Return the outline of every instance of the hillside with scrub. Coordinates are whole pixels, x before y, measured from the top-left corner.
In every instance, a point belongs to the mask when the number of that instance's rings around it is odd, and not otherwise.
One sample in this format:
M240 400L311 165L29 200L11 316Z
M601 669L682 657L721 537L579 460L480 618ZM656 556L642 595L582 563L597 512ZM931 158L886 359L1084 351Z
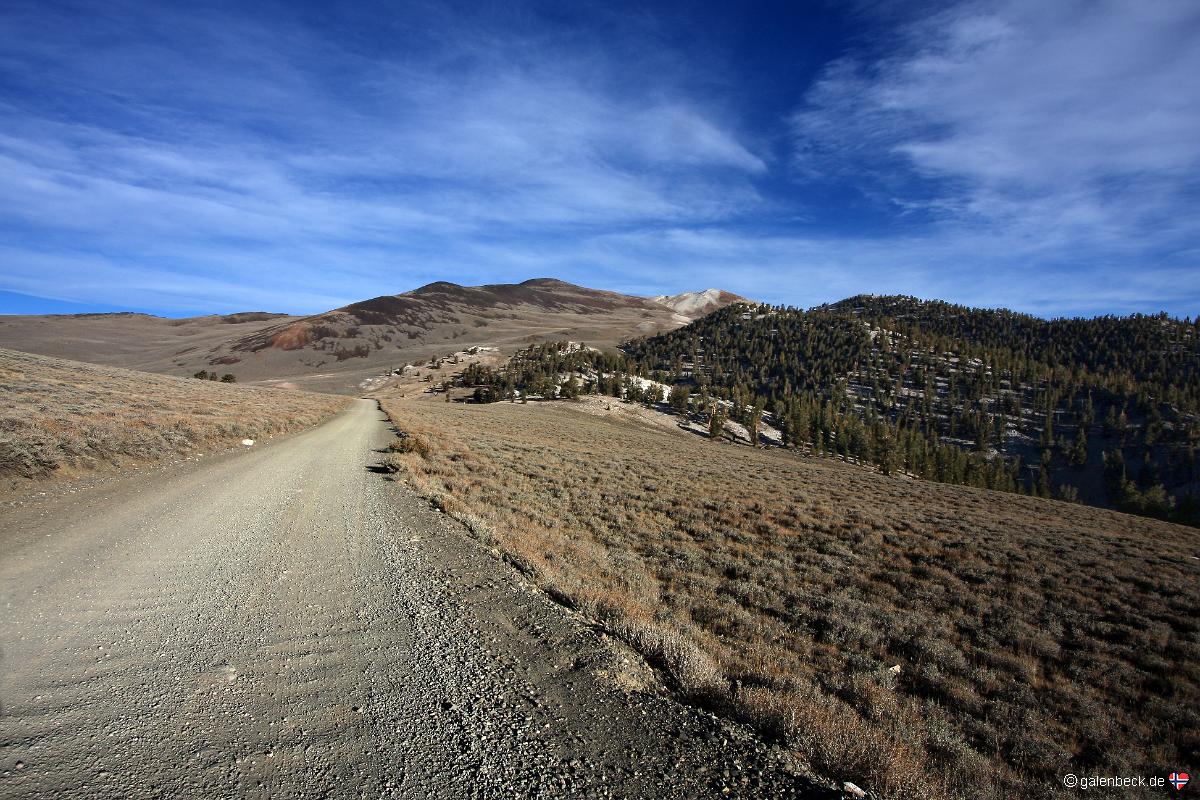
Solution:
M1158 774L1165 765L1193 762L1199 749L1197 703L1200 698L1200 574L1194 528L1029 496L885 475L834 459L806 457L777 448L755 449L683 430L620 422L587 412L587 402L445 402L384 392L381 403L402 433L384 464L557 597L642 652L679 696L747 723L802 755L818 773L866 787L882 798L1066 798L1058 777L1067 772Z
M312 426L346 406L349 398L289 390L242 386L228 381L170 377L0 349L0 393L6 405L0 412L0 487L18 491L37 481L182 456L191 457L202 451L239 446L243 439L255 440Z

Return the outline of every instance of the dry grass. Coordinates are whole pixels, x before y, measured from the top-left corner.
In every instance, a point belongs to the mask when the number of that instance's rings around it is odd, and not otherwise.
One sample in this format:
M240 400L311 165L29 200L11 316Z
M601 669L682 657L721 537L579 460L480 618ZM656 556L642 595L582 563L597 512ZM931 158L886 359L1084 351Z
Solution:
M826 776L853 781L889 798L1042 798L1058 796L1057 777L1065 773L1152 774L1196 763L1200 641L1197 531L1096 509L967 488L883 477L838 463L752 449L582 414L558 403L470 406L385 398L384 406L400 428L430 446L388 456L415 486L555 593L640 649L686 697L754 724L798 749Z
M4 404L0 414L0 477L14 490L27 481L83 471L131 460L146 461L208 448L234 445L244 438L257 439L310 426L345 406L348 398L302 392L239 386L186 378L176 378L64 360L0 349L0 393Z

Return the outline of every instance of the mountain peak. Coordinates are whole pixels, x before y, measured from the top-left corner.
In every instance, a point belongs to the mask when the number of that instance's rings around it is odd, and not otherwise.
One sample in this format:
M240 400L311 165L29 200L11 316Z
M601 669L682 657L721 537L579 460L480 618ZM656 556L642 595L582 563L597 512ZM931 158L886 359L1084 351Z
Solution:
M673 295L661 295L650 298L654 301L670 308L682 316L692 319L697 319L720 308L739 302L749 302L746 298L714 287L700 291L684 292Z
M527 279L518 285L526 287L553 288L558 288L577 289L581 287L559 279L546 277Z
M426 294L430 294L461 291L466 287L447 281L436 281L423 285L406 293L418 296Z

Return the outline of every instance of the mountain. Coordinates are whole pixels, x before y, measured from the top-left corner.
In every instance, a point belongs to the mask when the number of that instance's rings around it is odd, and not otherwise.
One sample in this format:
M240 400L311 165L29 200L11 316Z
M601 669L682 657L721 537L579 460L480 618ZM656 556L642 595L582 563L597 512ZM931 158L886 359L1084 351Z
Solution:
M376 297L316 315L298 317L260 312L174 320L139 314L103 314L0 317L0 347L104 364L179 375L210 369L234 374L240 382L265 382L352 393L361 381L401 365L477 345L498 347L507 353L534 342L568 339L609 348L630 337L657 334L692 322L699 306L684 306L684 313L653 299L582 287L554 279L538 278L515 284L468 286L439 281L405 293Z
M685 292L674 295L661 295L651 298L656 302L667 306L679 314L693 320L734 303L750 303L747 299L732 293L713 288L697 292Z
M301 378L305 384L343 385L401 365L477 345L499 347L507 352L537 341L569 339L607 348L630 336L651 335L689 323L690 319L652 300L577 286L558 280L542 278L515 284L463 286L447 282L435 282L402 294L381 296L308 317L284 320L225 341L205 355L209 363L252 378Z
M583 375L583 388L656 404L663 398L641 392L619 377L628 373L692 391L692 405L676 407L706 429L715 406L746 429L754 424L752 410L757 404L787 446L878 467L883 472L1074 501L1200 525L1200 323L1160 315L1046 320L1006 310L980 309L906 297L859 296L810 310L736 303L677 329L623 343L620 355L557 347L527 349L506 369L489 373L476 369L469 377L497 390L542 390L569 374Z
M806 311L783 307L734 305L677 330L633 341L622 347L632 363L663 380L689 384L730 400L735 419L759 397L791 443L921 477L1055 497L1195 523L1200 522L1200 323L1158 315L1046 320L1006 310L978 309L907 297L859 296Z

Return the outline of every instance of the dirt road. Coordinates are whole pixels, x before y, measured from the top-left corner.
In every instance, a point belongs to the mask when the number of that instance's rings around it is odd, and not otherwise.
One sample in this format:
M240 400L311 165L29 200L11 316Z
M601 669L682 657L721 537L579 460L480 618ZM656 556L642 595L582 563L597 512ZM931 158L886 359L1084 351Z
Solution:
M320 428L253 450L0 511L0 797L582 797L825 796L789 770L785 757L735 728L661 696L623 691L613 676L638 674L638 667L577 619L546 599L403 486L370 471L390 433L375 403L363 400Z

